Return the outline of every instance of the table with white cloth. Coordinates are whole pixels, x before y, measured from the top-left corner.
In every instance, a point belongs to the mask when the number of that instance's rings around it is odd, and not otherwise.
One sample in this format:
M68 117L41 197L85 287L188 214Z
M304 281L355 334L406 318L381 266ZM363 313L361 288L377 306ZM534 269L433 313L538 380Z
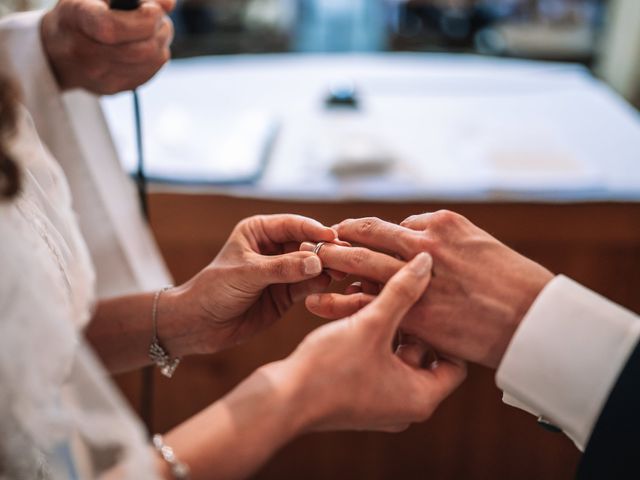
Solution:
M304 55L222 56L174 61L141 90L146 173L150 180L151 223L175 280L184 281L213 258L236 222L255 213L293 212L311 216L330 225L348 217L377 216L396 222L411 214L445 208L458 211L511 246L559 273L564 273L633 310L640 312L640 114L582 66L459 55L390 53L365 55ZM540 429L532 417L502 404L490 371L473 367L466 383L429 422L398 436L344 433L306 436L284 449L256 478L376 478L503 478L536 479L570 478L579 456L568 439ZM285 356L318 321L298 306L278 325L241 347L209 357L187 359L175 379L159 383L155 414L158 427L166 429L223 394L259 364ZM103 99L106 114L125 168L135 172L137 156L130 94ZM327 105L328 97L350 90L358 107ZM132 374L119 380L126 394L135 401L139 378Z

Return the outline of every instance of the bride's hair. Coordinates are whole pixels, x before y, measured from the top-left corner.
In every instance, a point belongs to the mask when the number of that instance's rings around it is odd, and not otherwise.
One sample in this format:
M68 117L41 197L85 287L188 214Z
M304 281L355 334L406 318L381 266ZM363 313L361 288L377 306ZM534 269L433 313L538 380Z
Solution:
M7 146L9 140L15 133L17 120L18 104L18 90L14 83L6 77L0 76L0 200L10 198L14 196L19 192L20 186L20 171L15 161L12 159Z

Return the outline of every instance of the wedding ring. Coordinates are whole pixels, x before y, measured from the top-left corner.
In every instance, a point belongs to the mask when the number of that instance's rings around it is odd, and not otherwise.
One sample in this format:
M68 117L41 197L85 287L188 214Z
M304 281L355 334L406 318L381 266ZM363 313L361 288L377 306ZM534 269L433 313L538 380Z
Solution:
M321 249L326 243L327 242L322 241L318 243L317 243L313 251L314 254L319 255L319 253Z

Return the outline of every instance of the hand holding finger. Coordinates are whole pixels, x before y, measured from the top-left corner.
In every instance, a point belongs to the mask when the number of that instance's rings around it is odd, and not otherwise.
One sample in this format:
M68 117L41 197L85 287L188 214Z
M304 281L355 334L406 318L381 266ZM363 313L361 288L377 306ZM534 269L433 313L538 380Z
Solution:
M392 254L399 254L403 259L408 260L412 259L418 251L423 251L422 244L422 237L413 230L377 218L369 217L371 218L353 219L345 220L339 224L336 230L340 239L344 240L377 250Z
M445 360L430 370L420 368L424 360L424 345L407 338L395 355L390 349L391 341L401 321L414 302L422 295L430 279L431 257L425 253L421 253L390 280L378 297L353 316L324 325L310 334L287 361L291 369L302 372L298 378L304 379L300 384L305 396L314 399L317 407L309 421L312 430L338 430L346 428L368 429L386 431L400 431L412 423L428 418L437 406L464 378L464 366ZM362 298L365 294L357 293L346 297Z
M385 283L406 263L391 256L360 247L347 247L331 243L325 243L317 253L322 260L325 267L379 283ZM316 245L312 243L306 242L301 245L301 251L315 251Z
M249 280L255 284L257 288L263 288L269 285L276 284L288 284L300 282L319 276L323 271L322 263L318 256L304 252L293 252L293 253L269 256L257 255L253 256L253 271Z
M432 259L429 254L424 252L419 254L410 262L393 276L385 286L379 296L355 316L372 325L378 326L383 334L390 339L397 329L404 316L423 294L431 278Z
M336 238L336 232L332 229L323 225L319 222L313 219L298 215L286 214L278 214L274 215L261 215L248 218L239 224L239 228L247 230L257 241L266 241L276 244L284 244L292 242L296 242L300 243L306 241L323 242L333 242Z

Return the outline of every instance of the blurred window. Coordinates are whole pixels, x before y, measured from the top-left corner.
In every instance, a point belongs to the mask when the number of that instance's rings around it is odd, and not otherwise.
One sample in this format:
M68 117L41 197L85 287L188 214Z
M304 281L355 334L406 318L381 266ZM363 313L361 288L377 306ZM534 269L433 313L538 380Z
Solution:
M606 11L607 0L233 0L182 0L173 15L177 28L174 54L179 57L206 54L278 52L404 51L424 51L465 52L517 57L572 61L591 64Z

